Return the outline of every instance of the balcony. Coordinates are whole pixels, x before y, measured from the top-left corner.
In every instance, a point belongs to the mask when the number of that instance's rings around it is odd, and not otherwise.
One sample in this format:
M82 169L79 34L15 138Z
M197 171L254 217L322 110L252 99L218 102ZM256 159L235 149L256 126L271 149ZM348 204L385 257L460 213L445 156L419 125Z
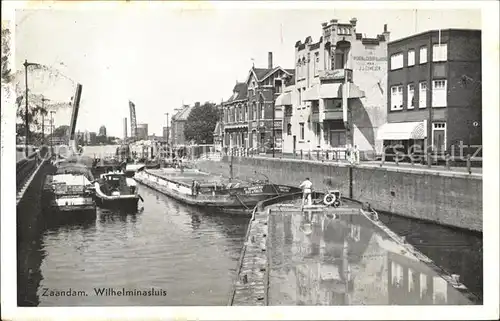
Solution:
M351 69L336 69L332 70L323 70L319 72L319 75L320 81L337 81L341 80L342 81L346 79L346 77L348 82L353 82L353 73Z
M340 109L335 109L325 110L324 120L339 120L343 119L343 111L340 107Z

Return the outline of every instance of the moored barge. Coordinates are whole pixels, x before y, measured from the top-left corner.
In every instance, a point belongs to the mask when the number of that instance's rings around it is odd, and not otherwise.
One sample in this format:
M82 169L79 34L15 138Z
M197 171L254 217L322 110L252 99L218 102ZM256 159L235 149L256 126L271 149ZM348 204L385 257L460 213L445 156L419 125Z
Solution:
M220 179L194 169L183 170L175 169L163 169L159 170L142 170L136 173L134 177L137 181L181 202L186 204L200 207L217 209L219 211L234 214L243 214L250 215L256 204L263 200L285 194L298 192L300 189L293 187L268 183L247 183L242 181L236 182L226 182Z

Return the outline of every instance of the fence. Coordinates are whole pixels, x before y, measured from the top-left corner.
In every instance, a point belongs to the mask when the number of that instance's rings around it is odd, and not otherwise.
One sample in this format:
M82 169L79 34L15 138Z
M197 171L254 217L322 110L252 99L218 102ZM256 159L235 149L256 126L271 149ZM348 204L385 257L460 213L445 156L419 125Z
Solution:
M473 168L478 168L482 167L482 157L476 157L470 154L462 155L453 155L447 152L441 153L435 153L429 152L427 155L422 152L415 152L410 154L406 154L401 152L392 153L390 152L379 154L370 151L350 152L346 149L329 150L313 149L308 150L298 150L293 153L289 153L275 152L274 158L281 158L329 162L345 162L353 164L369 164L382 166L386 165L411 167L422 166L427 166L427 168L450 170L454 167L460 167L466 169L470 174ZM264 153L259 149L235 147L231 148L226 147L222 149L221 156L248 157L272 157L272 151Z
M19 192L32 174L34 173L36 169L43 159L38 152L36 152L31 154L26 158L19 160L16 164L16 191Z

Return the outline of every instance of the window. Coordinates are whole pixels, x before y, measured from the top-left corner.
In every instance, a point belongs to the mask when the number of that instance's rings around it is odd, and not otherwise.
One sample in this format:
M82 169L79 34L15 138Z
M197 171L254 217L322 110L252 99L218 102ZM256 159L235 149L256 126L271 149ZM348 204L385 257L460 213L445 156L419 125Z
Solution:
M300 87L298 90L298 98L299 100L298 107L299 109L302 103L302 93Z
M317 141L317 144L320 145L321 143L321 124L319 123L315 123L315 133Z
M245 116L244 120L247 121L249 120L248 109L248 105L245 105Z
M315 53L314 64L314 75L316 76L318 75L319 63L319 53L317 52Z
M446 123L444 122L434 122L432 125L432 140L433 144L432 146L432 150L438 152L442 152L446 151Z
M299 123L300 133L300 140L304 140L305 134L304 123Z
M346 143L346 135L345 131L334 130L330 130L329 141L330 139L330 146L333 147L344 147Z
M390 62L391 66L391 70L393 70L403 68L403 55L402 53L398 53L391 56L391 60Z
M255 120L257 119L257 109L255 101L253 104L252 117L252 119Z
M445 107L447 104L447 85L446 80L434 80L432 84L432 106L435 107Z
M401 110L403 107L403 86L399 85L401 86L392 86L391 89L391 110Z
M265 119L265 104L263 103L261 103L261 119Z
M447 44L434 44L433 47L433 62L446 61L447 59Z
M414 86L413 84L409 84L408 87L408 91L407 100L408 98L407 105L407 109L414 109Z
M419 59L420 64L424 64L427 63L427 46L426 48L425 46L420 48Z
M426 82L421 82L419 85L419 108L426 108L426 102L427 98L426 92L427 94L427 86Z
M289 122L287 125L287 135L292 135L292 126Z
M408 53L408 59L407 66L413 66L415 63L415 50L409 50Z

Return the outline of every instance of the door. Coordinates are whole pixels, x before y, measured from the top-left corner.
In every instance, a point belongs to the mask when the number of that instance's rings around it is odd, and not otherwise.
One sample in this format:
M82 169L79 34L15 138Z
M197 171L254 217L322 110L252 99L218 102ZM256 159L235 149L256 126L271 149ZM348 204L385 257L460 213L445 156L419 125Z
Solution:
M445 141L444 143L445 135L445 131L440 129L436 129L433 133L433 145L437 153L440 153L445 151Z

